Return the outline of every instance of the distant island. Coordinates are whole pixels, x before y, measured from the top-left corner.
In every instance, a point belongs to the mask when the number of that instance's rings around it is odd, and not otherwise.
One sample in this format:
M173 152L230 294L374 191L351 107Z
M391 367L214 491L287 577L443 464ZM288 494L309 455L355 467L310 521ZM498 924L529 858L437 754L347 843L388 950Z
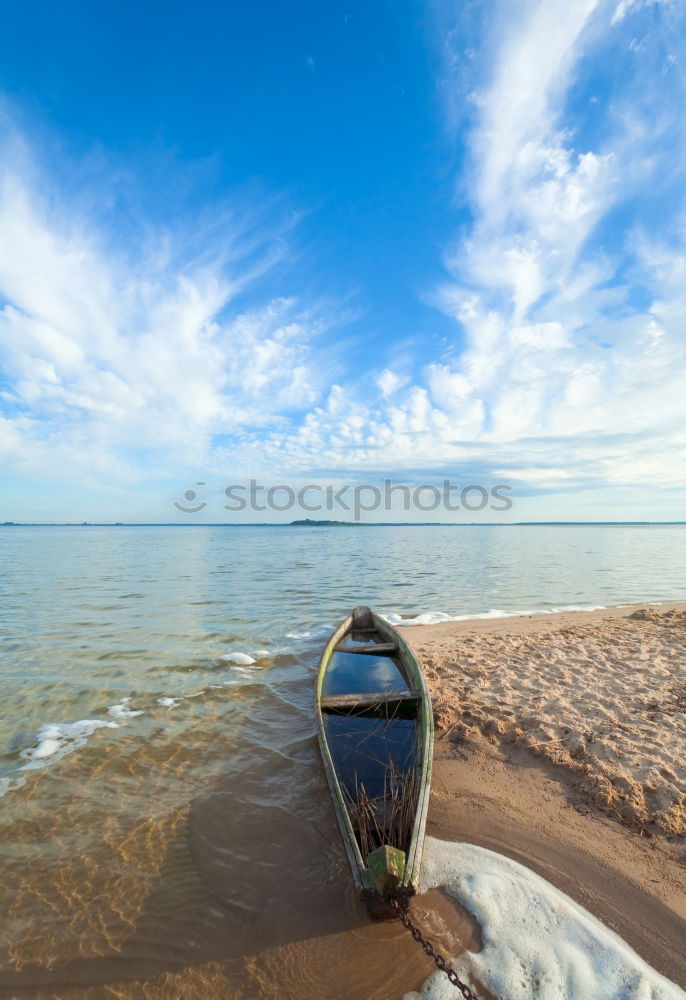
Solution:
M361 526L361 522L342 521L332 520L316 520L307 518L307 519L294 520L289 523L289 526L315 526L319 527L342 526L348 527L353 526Z

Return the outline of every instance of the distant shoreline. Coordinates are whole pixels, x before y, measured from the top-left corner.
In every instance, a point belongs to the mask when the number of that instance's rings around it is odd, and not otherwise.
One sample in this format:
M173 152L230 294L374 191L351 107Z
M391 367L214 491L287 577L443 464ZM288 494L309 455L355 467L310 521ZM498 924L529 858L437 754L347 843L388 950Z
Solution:
M268 528L303 527L441 527L463 528L474 527L545 527L576 526L583 527L598 526L602 527L615 526L686 526L686 521L560 521L484 522L387 522L321 521L269 522L68 522L0 522L0 528L21 527L161 527L188 528L237 528L260 527Z

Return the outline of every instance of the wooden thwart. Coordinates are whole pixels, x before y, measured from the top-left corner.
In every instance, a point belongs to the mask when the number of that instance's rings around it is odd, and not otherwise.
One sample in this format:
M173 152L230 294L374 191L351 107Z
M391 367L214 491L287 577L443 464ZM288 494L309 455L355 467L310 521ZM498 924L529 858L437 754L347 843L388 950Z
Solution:
M366 655L391 656L398 654L398 648L396 644L382 644L378 644L363 646L340 646L335 649L335 653L350 653Z
M322 696L320 704L323 711L352 709L396 705L401 703L416 704L420 698L419 693L404 691L388 691L381 693L365 694L367 693Z

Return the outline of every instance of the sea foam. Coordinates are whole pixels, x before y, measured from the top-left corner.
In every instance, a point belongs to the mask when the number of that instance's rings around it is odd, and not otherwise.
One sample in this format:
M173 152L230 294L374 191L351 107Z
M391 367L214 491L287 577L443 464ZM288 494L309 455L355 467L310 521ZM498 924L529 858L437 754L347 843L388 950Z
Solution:
M256 660L251 656L239 651L232 651L220 656L219 659L224 662L241 665L250 665L255 664Z
M592 606L579 606L575 605L542 609L536 609L516 611L510 611L499 609L492 609L486 612L457 615L453 615L436 611L423 612L413 617L403 617L395 611L379 615L393 626L411 626L440 624L444 622L495 619L526 616L538 614L554 614L564 612L571 612L604 610L605 606L596 605Z
M101 728L118 728L118 723L95 719L87 719L71 723L49 724L42 727L37 734L38 746L21 751L20 757L28 761L19 770L32 770L44 767L48 762L52 763L84 745L89 737L97 730Z
M298 640L304 640L314 638L318 638L327 635L333 631L334 626L327 624L323 624L311 630L296 631L286 633L286 638Z
M686 993L651 968L624 941L566 895L517 862L479 846L460 843L449 843L426 837L420 891L440 885L477 919L482 932L483 948L479 953L465 952L452 963L462 980L478 979L492 994L517 1000L686 1000ZM420 993L408 993L403 1000L453 1000L461 995L439 971L425 983Z
M142 710L136 710L128 708L128 705L131 700L129 696L121 699L120 703L113 705L108 708L108 713L112 718L125 719L132 718L144 714Z

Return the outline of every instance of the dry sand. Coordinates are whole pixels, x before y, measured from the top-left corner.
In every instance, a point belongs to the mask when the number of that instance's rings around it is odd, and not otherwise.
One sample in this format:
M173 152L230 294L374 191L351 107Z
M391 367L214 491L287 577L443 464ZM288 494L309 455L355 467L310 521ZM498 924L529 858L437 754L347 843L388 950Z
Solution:
M686 602L652 608L637 606L590 612L572 612L416 626L402 630L422 661L431 689L437 728L428 832L441 839L474 842L521 861L562 889L611 927L660 972L686 987Z

